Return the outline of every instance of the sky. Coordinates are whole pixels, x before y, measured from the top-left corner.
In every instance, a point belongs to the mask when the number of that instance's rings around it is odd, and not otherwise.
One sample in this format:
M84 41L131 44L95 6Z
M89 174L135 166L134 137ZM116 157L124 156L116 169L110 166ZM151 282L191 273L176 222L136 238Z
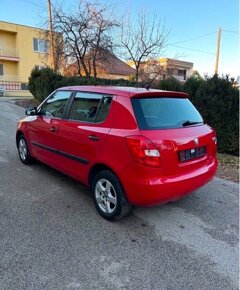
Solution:
M236 78L240 73L239 31L239 0L152 0L112 0L115 12L118 17L131 11L131 15L137 15L138 11L145 11L150 17L154 14L164 21L169 33L167 41L167 46L159 57L167 57L192 62L194 63L194 69L199 71L202 76L206 75L210 76L214 74L215 63L216 59L217 37L217 32L220 26L222 28L221 39L219 65L219 75L229 75ZM44 23L47 19L47 0L0 0L0 21L4 21L37 27L45 28ZM61 3L66 11L73 7L77 0L52 0L53 3ZM110 0L98 0L107 4Z

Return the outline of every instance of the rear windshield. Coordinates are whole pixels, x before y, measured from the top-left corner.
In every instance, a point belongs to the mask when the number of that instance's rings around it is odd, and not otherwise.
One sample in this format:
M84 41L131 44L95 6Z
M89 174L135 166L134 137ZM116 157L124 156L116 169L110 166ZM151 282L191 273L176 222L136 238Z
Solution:
M135 115L140 129L159 129L176 128L180 128L190 126L195 126L203 124L203 120L200 114L193 105L187 98L171 98L163 97L159 98L155 97L153 98L140 98L132 99L132 103Z

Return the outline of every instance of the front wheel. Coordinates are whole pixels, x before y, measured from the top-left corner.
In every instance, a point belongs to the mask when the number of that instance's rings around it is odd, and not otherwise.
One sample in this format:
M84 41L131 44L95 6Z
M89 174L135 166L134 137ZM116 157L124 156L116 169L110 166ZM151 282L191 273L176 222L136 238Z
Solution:
M18 141L17 143L18 147L18 151L20 159L24 164L29 164L33 163L33 158L31 157L27 142L23 134L18 137Z
M95 205L97 209L101 216L102 216L106 219L111 220L121 219L122 218L131 212L132 207L127 200L119 180L115 174L108 170L105 170L98 173L95 177L92 184L92 192Z

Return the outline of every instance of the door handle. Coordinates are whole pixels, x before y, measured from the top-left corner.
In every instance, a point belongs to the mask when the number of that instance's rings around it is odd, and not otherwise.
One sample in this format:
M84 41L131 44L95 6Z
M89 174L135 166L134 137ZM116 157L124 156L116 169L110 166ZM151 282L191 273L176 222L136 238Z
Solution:
M51 133L52 132L56 132L56 126L55 128L54 126L50 128Z
M99 141L100 138L97 136L93 135L89 135L88 138L93 141Z

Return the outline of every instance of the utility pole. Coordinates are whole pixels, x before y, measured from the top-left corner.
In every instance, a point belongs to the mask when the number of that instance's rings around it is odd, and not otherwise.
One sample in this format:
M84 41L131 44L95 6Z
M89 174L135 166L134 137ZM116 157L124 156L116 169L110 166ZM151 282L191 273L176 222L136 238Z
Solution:
M219 58L220 49L221 33L222 29L221 31L221 26L218 30L218 34L217 45L216 58L215 69L215 73L217 76L218 72Z
M48 0L48 7L49 23L50 40L50 64L53 70L56 71L55 62L55 55L54 44L53 27L52 21L51 4L51 0Z

